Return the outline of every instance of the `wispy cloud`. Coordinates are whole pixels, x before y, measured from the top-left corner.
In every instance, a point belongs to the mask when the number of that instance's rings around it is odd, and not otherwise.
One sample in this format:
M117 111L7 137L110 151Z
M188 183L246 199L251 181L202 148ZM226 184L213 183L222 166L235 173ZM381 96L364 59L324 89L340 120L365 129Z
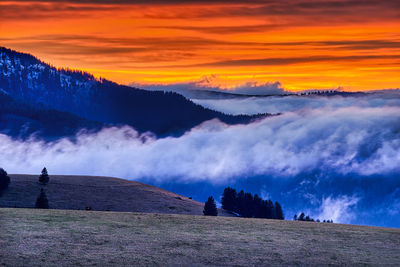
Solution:
M323 199L321 204L319 213L315 214L314 217L321 220L332 220L336 223L351 223L355 218L356 214L355 207L360 200L358 197L352 196L340 196L335 198L329 197Z
M376 17L380 17L397 14L393 9L399 8L398 1L393 0L384 2L376 0L361 1L357 0L312 1L294 0L284 2L276 0L269 1L263 0L246 1L246 3L237 0L229 1L222 0L216 1L170 1L162 0L147 2L149 1L132 1L128 0L124 1L120 0L116 1L108 0L93 1L63 0L26 0L22 1L0 1L3 5L14 6L24 4L50 6L54 8L58 5L58 9L74 8L79 7L83 10L89 7L96 7L108 6L106 7L120 6L124 7L129 6L177 6L181 5L201 7L198 13L186 13L185 17L190 16L194 16L201 17L207 14L200 12L208 7L213 7L210 11L210 16L253 16L270 15L303 16L324 16L331 15L331 19L347 15L351 15L355 18L370 14ZM372 13L378 10L382 12ZM353 12L357 10L360 12Z
M224 67L247 66L272 66L287 65L308 63L323 62L341 62L339 61L347 62L367 60L382 59L389 59L393 60L400 59L400 55L395 54L391 55L369 55L334 56L328 55L316 56L294 57L279 57L263 58L249 59L229 60L210 62L198 64L188 65L184 67L203 67L207 66L212 67ZM178 66L174 65L172 67L183 67L180 65Z

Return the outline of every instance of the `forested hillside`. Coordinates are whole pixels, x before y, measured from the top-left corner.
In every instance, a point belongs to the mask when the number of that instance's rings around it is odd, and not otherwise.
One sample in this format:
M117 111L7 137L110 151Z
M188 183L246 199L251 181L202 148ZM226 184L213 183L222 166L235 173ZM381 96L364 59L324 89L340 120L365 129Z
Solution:
M255 119L268 115L262 114L255 116L232 116L208 109L196 104L182 96L176 93L157 91L148 91L120 85L104 79L96 79L91 75L85 72L62 69L57 69L43 62L28 54L19 53L5 48L0 48L0 88L2 92L20 103L40 109L45 110L51 109L63 112L67 112L88 120L114 125L129 125L141 132L150 131L160 136L167 135L179 135L205 121L216 118L228 124L247 123ZM86 128L92 128L93 125L89 124Z

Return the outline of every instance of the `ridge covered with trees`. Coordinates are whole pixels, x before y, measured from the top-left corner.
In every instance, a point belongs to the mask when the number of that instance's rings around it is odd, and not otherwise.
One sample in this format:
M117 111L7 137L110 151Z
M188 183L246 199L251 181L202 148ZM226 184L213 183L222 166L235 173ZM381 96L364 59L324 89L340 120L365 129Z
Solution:
M194 103L183 96L176 93L157 91L148 91L121 85L104 79L97 79L85 72L66 69L58 69L39 60L31 55L17 52L0 46L0 91L15 101L36 109L51 110L68 113L81 118L80 122L93 121L109 125L128 125L141 132L151 131L158 136L172 135L177 136L207 120L216 119L228 124L243 124L270 115L262 114L252 116L246 115L230 115L208 109ZM97 127L89 123L81 128L93 129ZM28 124L30 118L18 117ZM3 112L2 116L7 115L10 111Z
M46 137L47 140L50 140L65 136L73 136L82 129L89 129L92 131L97 131L104 127L103 123L96 122L87 120L67 112L63 112L51 109L39 108L35 106L31 106L25 103L16 101L11 97L3 92L0 91L0 132L10 136L23 139L35 134L39 136Z

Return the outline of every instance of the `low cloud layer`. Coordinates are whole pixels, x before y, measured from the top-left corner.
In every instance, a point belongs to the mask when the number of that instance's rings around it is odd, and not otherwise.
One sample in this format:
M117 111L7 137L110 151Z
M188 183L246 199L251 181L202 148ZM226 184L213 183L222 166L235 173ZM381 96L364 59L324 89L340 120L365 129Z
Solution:
M208 181L212 183L223 183L235 177L254 175L277 174L284 176L290 176L315 169L333 169L337 172L345 174L354 172L358 174L367 175L400 172L400 107L385 107L373 108L345 107L333 110L328 108L286 113L280 116L269 118L244 126L229 126L217 121L209 121L193 129L182 137L157 139L146 135L139 136L136 131L130 128L110 128L93 135L80 134L75 142L63 140L52 143L45 143L33 140L27 142L15 141L4 135L0 135L0 148L3 152L0 156L0 162L12 173L33 173L45 165L55 173L65 173L109 175L135 179L148 178L158 180L179 179L183 181Z
M192 101L205 107L223 112L229 114L246 114L269 113L274 113L297 112L307 110L313 110L322 109L335 110L341 108L352 107L356 107L361 109L366 108L391 107L400 107L400 90L388 90L386 91L378 91L374 93L370 93L351 96L343 96L339 95L335 96L299 96L295 95L291 96L256 97L229 99L192 99Z
M269 82L265 83L253 82L247 82L232 88L226 89L224 85L224 81L220 77L213 75L211 75L195 81L167 84L142 84L132 83L131 86L142 88L148 90L155 90L176 92L184 95L190 98L197 98L193 91L203 91L226 92L234 94L253 95L282 95L287 93L279 82Z
M360 202L367 211L374 205L378 205L382 213L395 215L399 213L400 196L394 187L398 186L397 177L400 172L400 105L397 97L374 97L360 98L272 98L281 101L287 101L287 105L275 103L275 109L282 108L288 110L279 116L271 117L246 125L229 126L216 120L205 122L179 138L173 137L157 139L150 135L139 135L135 130L128 127L104 129L96 134L81 133L74 142L66 139L48 143L33 139L24 142L12 139L5 135L0 135L0 164L10 173L38 173L45 165L51 174L79 174L112 176L159 184L189 184L204 183L217 187L243 183L252 177L258 177L261 186L267 179L273 184L291 184L289 189L278 195L271 190L275 187L270 185L262 189L265 195L270 195L277 200L282 199L284 204L297 203L299 198L312 208L307 211L307 206L291 207L287 205L288 215L303 210L316 218L325 219L332 219L337 222L350 222L371 223L371 221L360 221ZM356 195L356 187L362 185L358 180L369 179L375 177L373 183L380 183L379 192L365 188L369 192ZM259 112L256 107L263 107L256 98L247 108ZM373 198L379 194L384 196L385 203ZM346 181L347 177L353 177L351 184ZM381 221L380 225L388 225L387 221ZM338 192L353 187L349 192ZM298 104L299 99L303 99L303 105ZM335 185L338 191L332 191ZM345 177L340 181L335 178ZM361 202L368 197L368 202ZM285 202L285 198L292 200Z

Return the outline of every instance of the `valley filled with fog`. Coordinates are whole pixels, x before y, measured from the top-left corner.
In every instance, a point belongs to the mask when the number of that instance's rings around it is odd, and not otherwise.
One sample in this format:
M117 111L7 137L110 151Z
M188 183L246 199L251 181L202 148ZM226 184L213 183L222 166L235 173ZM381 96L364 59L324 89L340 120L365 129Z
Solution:
M126 126L106 128L96 133L79 133L74 141L66 138L50 142L45 142L33 137L28 140L22 141L0 134L1 160L10 173L36 173L45 165L52 174L79 174L112 176L141 181L161 186L168 189L203 201L209 195L213 193L218 203L222 189L226 186L241 187L265 197L271 197L280 201L287 212L286 217L290 219L294 214L304 211L319 219L332 219L336 222L391 226L399 224L400 200L400 182L398 178L400 171L400 108L399 93L393 92L355 96L287 96L261 97L215 100L193 100L203 106L230 114L283 113L278 116L264 118L247 125L227 125L215 119L198 125L179 137L156 138L152 133L138 133L135 129Z

